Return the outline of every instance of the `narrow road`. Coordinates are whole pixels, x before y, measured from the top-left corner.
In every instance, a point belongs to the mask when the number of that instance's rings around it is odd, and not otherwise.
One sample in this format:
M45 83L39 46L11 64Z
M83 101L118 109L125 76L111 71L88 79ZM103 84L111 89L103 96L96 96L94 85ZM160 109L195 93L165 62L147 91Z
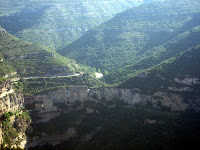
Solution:
M45 78L62 78L67 77L80 76L80 74L74 74L70 75L60 75L46 76L41 77L43 76L37 76L25 77L22 79L29 80L27 79L32 79Z

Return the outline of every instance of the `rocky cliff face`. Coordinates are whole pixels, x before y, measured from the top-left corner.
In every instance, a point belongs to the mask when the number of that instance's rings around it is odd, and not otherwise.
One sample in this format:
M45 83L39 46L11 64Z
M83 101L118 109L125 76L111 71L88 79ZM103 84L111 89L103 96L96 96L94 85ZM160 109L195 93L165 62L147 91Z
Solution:
M200 84L200 82L199 78L195 77L190 77L192 78L185 78L183 79L175 78L175 82L186 85L195 85Z
M31 97L26 97L25 102L25 104L31 104L35 103L35 109L44 110L48 110L55 109L55 104L60 103L72 103L78 101L83 102L89 100L102 102L103 103L107 101L120 101L130 105L136 105L134 104L145 105L150 105L155 108L161 109L163 107L167 107L172 111L184 111L189 108L187 104L183 102L183 98L180 95L171 93L157 92L152 95L153 94L143 94L139 93L137 89L132 89L110 88L105 87L99 88L95 88L87 89L87 87L69 87L67 88L63 88L48 92L45 94L36 95Z
M3 138L2 133L3 135L2 130L2 124L0 124L0 146L3 142Z
M11 90L5 92L0 95L3 97L0 97L0 116L5 113L8 112L15 112L19 110L23 107L24 103L24 99L23 94L19 93L16 93L13 89L9 89Z
M64 116L71 112L77 112L81 110L85 111L87 113L92 113L94 112L99 113L99 109L92 108L96 104L102 104L103 107L107 109L111 109L116 107L119 103L122 107L128 107L132 105L149 106L154 108L163 110L180 111L184 111L188 109L197 110L198 112L200 105L193 105L198 104L199 100L192 101L191 104L185 101L184 97L180 93L181 91L185 91L190 92L189 88L178 88L172 87L164 92L161 88L155 92L141 92L141 90L137 88L134 89L116 88L107 87L93 88L88 89L87 87L68 87L66 88L59 88L51 91L47 91L43 93L31 96L25 96L25 105L33 106L32 108L38 111L34 114L37 119L33 121L33 124L39 128L41 124L50 122L55 119L60 117L64 112ZM68 140L67 136L57 132L52 135L46 131L34 132L38 130L33 127L33 134L31 138L30 136L26 147L34 147L41 144L51 144L56 142L60 143L62 141ZM80 119L75 120L76 125L80 123ZM154 123L154 120L146 120L150 123ZM179 92L174 92L174 90L178 90ZM82 111L80 115L83 115ZM122 106L121 104L126 104Z
M25 133L31 122L31 119L27 113L27 112L22 111L22 107L24 106L24 97L22 93L16 93L12 88L12 84L8 81L1 85L0 94L0 145L3 145L3 147L13 148L17 148L17 147L21 148L25 148L25 146L27 142L27 137Z
M24 149L26 145L28 138L26 134L27 130L31 130L32 129L30 126L31 120L30 116L29 116L24 112L20 111L12 116L8 119L4 121L3 122L1 130L2 130L1 140L3 147L10 148Z

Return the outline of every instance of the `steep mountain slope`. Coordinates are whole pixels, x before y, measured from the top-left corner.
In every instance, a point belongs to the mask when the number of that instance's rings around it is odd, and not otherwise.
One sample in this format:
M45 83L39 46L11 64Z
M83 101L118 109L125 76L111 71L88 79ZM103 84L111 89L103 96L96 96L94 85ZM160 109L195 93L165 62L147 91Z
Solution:
M106 78L107 81L111 81L111 83L116 82L122 81L132 76L135 76L136 74L144 72L146 69L150 69L156 65L161 63L162 62L175 56L179 56L180 53L182 53L187 50L187 49L197 45L200 44L200 26L197 26L188 31L184 32L185 33L180 34L171 40L166 43L153 48L148 50L148 51L138 56L140 58L135 58L135 62L134 63L130 65L126 65L125 67L119 69L119 70L111 72Z
M21 40L13 36L8 33L3 29L0 27L1 32L0 37L0 55L1 53L0 72L1 76L7 76L14 75L16 71L19 74L23 76L37 75L54 74L62 73L63 74L67 74L72 73L74 68L76 68L76 64L74 61L67 58L61 56L55 52L52 51L43 46L41 46L27 42Z
M184 52L177 56L171 58L163 62L150 70L147 71L127 80L120 85L121 88L136 88L142 93L151 93L149 94L153 95L153 93L158 92L172 93L177 94L183 97L184 101L185 102L194 110L195 110L199 111L200 101L199 96L200 98L200 91L199 93L200 85L200 69L199 71L200 63L200 45L198 46L190 49L185 52Z
M61 1L57 0L27 0L19 0L9 1L1 0L0 11L0 25L4 28L10 33L22 39L47 46L53 48L57 48L75 40L85 33L88 30L112 18L116 14L134 6L144 3L152 1L152 0L139 1L137 0L121 0L117 1L107 0L96 0L92 1L88 0L65 0Z
M200 72L199 68L200 64L200 45L199 45L196 47L192 48L181 54L174 57L172 57L169 59L156 66L147 72L139 75L136 77L129 80L122 85L123 86L129 88L134 88L130 86L134 86L137 84L133 84L129 81L133 80L132 81L137 79L138 80L146 80L145 82L147 82L146 76L147 77L150 76L154 78L160 79L162 78L155 74L159 74L164 78L172 80L175 80L175 78L180 78L191 77L200 78ZM156 82L151 80L148 80L148 82L154 82L157 84L160 84L160 82ZM139 84L142 81L138 81ZM145 84L141 84L142 87Z
M181 51L184 51L191 47L198 45L200 42L200 34L199 30L200 20L200 1L198 0L191 1L187 0L179 0L177 1L171 1L152 3L136 7L123 12L104 24L93 30L88 32L79 39L59 51L63 55L74 59L77 61L100 69L104 72L109 71L111 74L108 80L112 83L119 81L125 78L130 74L138 72L138 70L152 67L164 60L177 54ZM125 67L125 69L113 73L111 72ZM126 77L121 77L120 72L124 73ZM113 81L110 77L116 78ZM139 63L141 66L137 67ZM127 70L127 73L123 72Z

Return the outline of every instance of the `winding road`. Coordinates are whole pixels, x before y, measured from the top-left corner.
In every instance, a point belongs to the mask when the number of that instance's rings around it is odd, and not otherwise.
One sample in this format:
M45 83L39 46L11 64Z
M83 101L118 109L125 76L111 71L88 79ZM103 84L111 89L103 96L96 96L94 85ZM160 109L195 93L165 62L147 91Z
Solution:
M80 76L80 74L72 74L68 75L57 75L45 76L41 77L43 76L37 76L25 77L22 79L29 80L27 79L32 79L45 78L62 78L67 77Z

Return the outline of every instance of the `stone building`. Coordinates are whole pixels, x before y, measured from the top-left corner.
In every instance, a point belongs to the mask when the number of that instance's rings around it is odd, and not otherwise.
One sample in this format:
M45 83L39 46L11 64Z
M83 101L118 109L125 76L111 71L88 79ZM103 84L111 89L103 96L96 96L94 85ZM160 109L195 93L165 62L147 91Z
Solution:
M43 95L40 95L36 97L35 108L37 110L46 110L54 108L53 107L53 100L52 99L48 99L47 97Z

